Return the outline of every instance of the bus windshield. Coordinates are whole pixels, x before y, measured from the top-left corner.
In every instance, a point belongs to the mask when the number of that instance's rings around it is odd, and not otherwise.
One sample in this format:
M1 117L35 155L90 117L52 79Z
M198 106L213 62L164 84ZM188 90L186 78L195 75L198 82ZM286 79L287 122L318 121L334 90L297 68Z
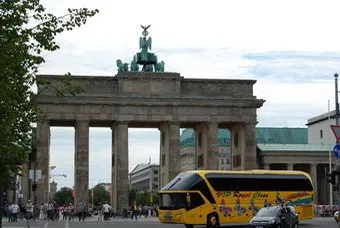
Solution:
M160 203L159 208L163 210L170 209L175 209L173 210L184 208L186 207L186 194L184 193L171 193L167 194L160 194Z
M165 186L161 189L164 190L189 190L199 183L204 181L202 177L196 173L193 173L189 172L187 173L182 173L180 174L171 181Z

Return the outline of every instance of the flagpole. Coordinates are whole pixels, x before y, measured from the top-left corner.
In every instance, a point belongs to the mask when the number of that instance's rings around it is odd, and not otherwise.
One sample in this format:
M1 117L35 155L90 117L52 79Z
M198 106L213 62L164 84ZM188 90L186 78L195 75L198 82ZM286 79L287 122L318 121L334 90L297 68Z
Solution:
M331 139L330 141L331 128L329 128L328 136L328 140L329 156L329 172L333 171L332 170L332 166L331 153L330 145ZM333 205L333 188L331 183L329 183L329 191L330 201L330 205ZM330 125L330 100L328 100L328 121Z

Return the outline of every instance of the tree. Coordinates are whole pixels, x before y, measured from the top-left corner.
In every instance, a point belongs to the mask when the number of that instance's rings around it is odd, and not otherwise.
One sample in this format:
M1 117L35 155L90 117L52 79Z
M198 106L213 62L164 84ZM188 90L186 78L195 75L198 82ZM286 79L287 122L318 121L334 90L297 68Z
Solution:
M54 194L54 201L59 205L70 205L68 204L73 203L72 189L67 187L64 187L62 188Z
M135 189L130 189L129 192L129 203L130 205L132 201L135 200L136 200L137 192L136 193Z
M56 16L51 13L47 13L45 8L41 5L39 0L11 0L9 1L0 1L0 94L0 174L0 188L11 188L13 177L17 175L20 169L19 165L26 161L28 152L31 150L32 138L32 123L43 117L42 113L37 106L36 100L39 95L32 90L32 86L36 84L36 74L40 65L44 63L43 52L50 52L59 49L59 47L55 40L56 35L73 28L85 24L88 17L93 17L99 10L90 10L86 8L74 9L69 9L63 16ZM73 94L76 92L68 80L61 81L61 89L57 89L57 94L61 95L68 91ZM39 82L39 84L43 83L47 86L54 86L49 82Z
M108 203L106 204L110 204L110 195L108 191L102 185L98 184L93 189L93 204L97 206L100 201L103 204Z
M133 200L136 200L136 203L139 205L147 205L158 204L159 198L158 194L155 192L150 192L145 190L143 191L136 192L136 190L135 189L131 189L129 193L129 200L130 204Z

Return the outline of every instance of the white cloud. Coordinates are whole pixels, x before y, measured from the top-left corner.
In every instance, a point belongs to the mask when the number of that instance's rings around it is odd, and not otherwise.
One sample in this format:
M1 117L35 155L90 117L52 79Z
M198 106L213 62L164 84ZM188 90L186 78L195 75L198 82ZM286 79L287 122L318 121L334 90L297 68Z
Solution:
M251 0L189 0L185 1L131 0L118 1L104 0L98 1L86 0L60 1L44 0L40 2L50 11L58 15L63 15L68 7L79 7L98 8L101 12L91 19L82 27L58 36L57 39L61 47L58 51L45 54L46 62L40 69L40 73L61 74L68 72L75 74L115 76L116 72L116 59L129 62L138 50L138 41L142 31L139 24L152 24L149 33L153 40L153 50L157 55L159 60L164 60L166 71L177 72L187 78L257 79L253 95L266 100L263 107L258 110L258 126L288 126L303 127L309 118L327 111L328 99L334 109L334 72L340 71L340 50L338 20L339 1L335 0L324 1L320 0L259 0L255 1ZM67 178L58 177L59 187L73 185L74 141L74 131L70 128L52 128L51 162L57 166L53 173L67 173ZM90 185L97 182L110 180L111 158L111 136L110 129L90 129ZM151 153L152 162L158 163L159 155L159 130L143 131L130 129L129 134L129 144L130 170L138 163L146 163Z

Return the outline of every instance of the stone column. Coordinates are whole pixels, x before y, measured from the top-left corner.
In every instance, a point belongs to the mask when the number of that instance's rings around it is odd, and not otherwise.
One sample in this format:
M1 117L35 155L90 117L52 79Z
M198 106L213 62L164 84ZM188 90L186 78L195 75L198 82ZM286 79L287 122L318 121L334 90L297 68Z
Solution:
M24 163L22 166L22 172L21 170L22 175L21 178L21 192L19 193L23 194L22 204L23 203L25 203L26 204L28 199L31 199L31 193L30 195L31 188L29 178L29 163Z
M208 127L206 124L202 123L198 125L197 125L195 130L196 134L195 153L195 169L199 170L206 169L206 163L207 163L206 159L206 155L207 143L206 144L207 138L206 140L207 135Z
M162 123L159 129L160 131L160 140L161 138L160 147L160 187L163 187L170 181L179 174L181 170L180 155L180 128L179 123L173 122L169 123Z
M203 160L207 161L206 165L206 169L211 170L218 170L219 168L219 162L218 133L218 123L210 123L208 124L207 147L205 155L206 159Z
M128 199L129 193L129 185L128 174L129 176L128 167L128 122L117 122L112 125L112 163L111 186L111 199L113 211L118 212L122 212L124 207L128 207L129 205Z
M49 199L49 182L50 150L50 124L48 120L47 120L37 122L36 135L36 161L31 169L40 170L41 172L41 180L36 181L37 187L36 191L32 193L33 201L35 201L34 196L36 197L36 201L39 206L43 202L47 202Z
M231 132L232 160L232 170L245 170L245 141L245 137L244 128L243 124L233 124L231 128Z
M85 203L89 202L88 192L89 186L89 121L83 120L77 120L75 126L75 169L74 167L75 172L74 177L75 178L74 182L75 186L74 185L75 195L75 208L80 202L84 201Z
M317 164L311 164L310 167L310 171L313 185L314 193L314 203L317 204L318 204L318 194L317 187L318 189L317 174Z
M287 170L294 170L294 167L293 169L294 165L293 163L288 163L287 166Z
M266 170L270 170L270 164L263 164L263 169Z
M256 140L256 130L255 125L256 127L257 122L248 122L250 123L246 123L244 129L245 129L244 133L245 139L244 137L245 142L244 151L242 151L243 156L242 157L242 163L245 164L245 170L258 169L259 167L257 155Z
M180 145L180 127L179 123L175 122L170 122L169 125L169 140L168 138L169 144L169 178L168 182L170 181L174 178L180 173L181 169Z

